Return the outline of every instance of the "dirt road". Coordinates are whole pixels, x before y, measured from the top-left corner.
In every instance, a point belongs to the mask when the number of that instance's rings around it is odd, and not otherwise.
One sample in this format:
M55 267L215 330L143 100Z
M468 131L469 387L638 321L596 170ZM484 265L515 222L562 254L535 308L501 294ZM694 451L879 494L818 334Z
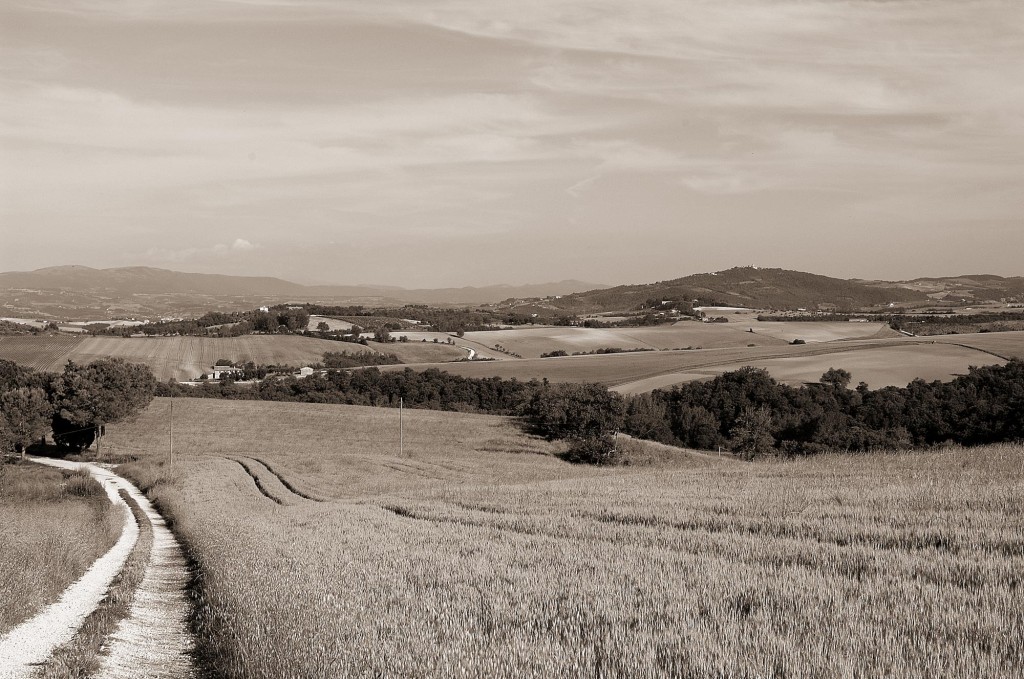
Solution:
M153 546L150 560L128 617L121 622L106 642L107 652L101 659L100 677L114 679L141 677L187 678L197 676L191 658L193 641L187 627L188 606L185 589L190 574L181 547L158 512L135 486L113 472L95 465L31 457L33 462L70 470L84 468L103 486L112 502L124 509L124 527L118 542L92 565L82 577L64 592L59 600L0 639L0 679L30 679L39 664L47 660L54 649L70 640L86 618L102 600L138 538L139 529L127 505L117 493L124 489L139 505L153 524Z

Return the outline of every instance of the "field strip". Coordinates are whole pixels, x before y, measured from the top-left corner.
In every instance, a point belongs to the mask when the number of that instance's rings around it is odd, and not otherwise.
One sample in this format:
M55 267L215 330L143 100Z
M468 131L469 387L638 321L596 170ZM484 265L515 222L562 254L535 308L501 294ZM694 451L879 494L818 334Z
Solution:
M268 464L260 458L250 457L249 459L256 463L263 466L270 474L277 478L284 487L293 494L298 496L304 499L316 502L325 502L326 500L322 498L310 495L298 489L281 474L276 471Z
M1010 357L1003 355L991 350L958 342L940 342L943 344L954 346L958 346L967 349L976 351L997 357L1005 361L1011 361Z
M771 354L762 354L741 358L731 357L726 359L722 358L690 364L685 366L659 370L608 383L609 387L620 387L651 378L676 372L691 372L709 368L733 365L741 366L746 365L751 361L756 361L807 357L842 353L910 344L927 344L927 342L902 342L898 344L891 343L861 344L837 346L832 345L820 347L815 346L805 350Z
M12 630L0 640L0 679L26 678L31 676L36 666L46 660L57 647L71 640L87 616L95 609L106 594L112 581L122 567L139 535L139 529L127 504L118 494L118 488L135 487L109 471L94 465L40 458L28 457L34 462L67 470L85 469L102 485L112 503L121 507L124 514L122 535L108 552L93 563L82 577L66 589L59 600Z
M270 492L266 487L263 482L250 466L241 459L237 458L228 458L239 464L244 471L253 481L256 487L263 496L271 500L279 505L283 505L284 501Z
M660 516L603 509L597 512L585 511L572 515L575 520L597 525L602 524L617 526L626 532L626 542L654 549L664 545L661 538L643 531L667 529L681 533L706 535L734 539L743 535L752 540L798 541L809 540L821 547L839 551L868 551L875 554L897 553L906 554L936 551L971 561L971 556L933 534L905 535L867 530L844 537L832 535L823 527L810 527L797 520L810 505L786 513L782 518L795 521L760 525L754 532L749 525L728 520L718 516L699 516L684 520L672 520ZM515 513L480 507L465 507L467 511L485 515L481 517L461 515L432 515L415 506L388 503L376 506L400 518L440 525L452 525L464 528L494 530L542 538L622 545L624 536L597 531L585 533L562 524L542 521L552 515L537 515L535 523L523 523ZM1017 543L1013 541L995 545L998 552L1012 556ZM946 584L968 590L974 585L953 578ZM760 563L756 558L738 555L739 560L752 566ZM455 507L464 507L458 503L451 503Z
M141 491L132 484L117 477L121 487L139 506L149 520L153 530L153 541L149 561L127 617L121 621L107 640L108 652L95 676L99 679L126 679L145 676L150 679L190 679L198 675L192 659L194 644L187 622L189 605L186 592L191 573L182 548L168 527L163 517Z
M50 366L54 371L59 372L63 370L64 365L68 360L73 351L78 348L82 341L82 338L76 337L74 342L64 344L56 354L51 362Z

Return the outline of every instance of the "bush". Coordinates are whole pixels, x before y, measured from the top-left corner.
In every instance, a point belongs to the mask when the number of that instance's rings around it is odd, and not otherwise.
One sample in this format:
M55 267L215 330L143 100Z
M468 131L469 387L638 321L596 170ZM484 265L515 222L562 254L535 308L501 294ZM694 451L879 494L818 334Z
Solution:
M615 446L615 439L610 435L604 434L602 435L591 436L572 440L569 448L563 456L568 462L601 465L614 465L619 463L620 455Z

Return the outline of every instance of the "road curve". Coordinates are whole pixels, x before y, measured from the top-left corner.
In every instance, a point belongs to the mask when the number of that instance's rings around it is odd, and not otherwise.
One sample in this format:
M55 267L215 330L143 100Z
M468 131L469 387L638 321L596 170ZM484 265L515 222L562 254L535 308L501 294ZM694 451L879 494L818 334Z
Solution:
M61 598L30 619L20 624L0 639L0 679L20 679L30 677L38 664L46 660L55 648L69 641L77 631L86 617L94 610L106 594L111 582L120 570L138 538L139 530L128 506L118 494L118 485L114 479L124 481L107 470L94 465L30 457L33 462L69 470L84 468L102 485L112 503L121 507L124 517L122 535L111 549L93 563L82 577L66 589Z

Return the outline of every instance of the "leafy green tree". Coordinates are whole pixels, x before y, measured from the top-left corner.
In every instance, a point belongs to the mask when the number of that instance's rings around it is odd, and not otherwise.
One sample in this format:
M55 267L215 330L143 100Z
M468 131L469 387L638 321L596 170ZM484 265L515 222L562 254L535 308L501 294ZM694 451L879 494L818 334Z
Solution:
M771 409L765 406L756 407L748 406L743 411L737 420L732 432L732 449L746 459L750 459L774 452L774 439L771 433L772 421Z
M831 386L837 389L846 389L850 383L852 379L851 373L844 369L829 368L821 377L819 382L824 385Z
M328 323L324 321L320 321L317 325L317 330L320 332L325 333L329 331L330 327Z
M44 390L37 387L23 387L3 392L0 396L0 418L3 422L5 448L12 447L24 455L24 449L41 438L49 428L53 409Z
M603 385L591 383L568 383L546 386L537 390L527 405L524 413L528 421L538 432L550 438L584 439L603 436L621 427L625 410L622 397L618 394L611 392Z
M114 423L131 416L147 406L152 400L156 385L156 381L149 366L133 364L117 358L99 360L84 366L69 361L63 373L54 382L53 402L55 411L53 420L55 439L60 444L68 442L69 427L73 426L80 430L98 430L105 424ZM82 439L75 439L71 447L77 447Z
M684 445L692 448L712 450L723 442L719 429L720 425L719 420L707 409L699 405L681 405L672 418L672 429Z

